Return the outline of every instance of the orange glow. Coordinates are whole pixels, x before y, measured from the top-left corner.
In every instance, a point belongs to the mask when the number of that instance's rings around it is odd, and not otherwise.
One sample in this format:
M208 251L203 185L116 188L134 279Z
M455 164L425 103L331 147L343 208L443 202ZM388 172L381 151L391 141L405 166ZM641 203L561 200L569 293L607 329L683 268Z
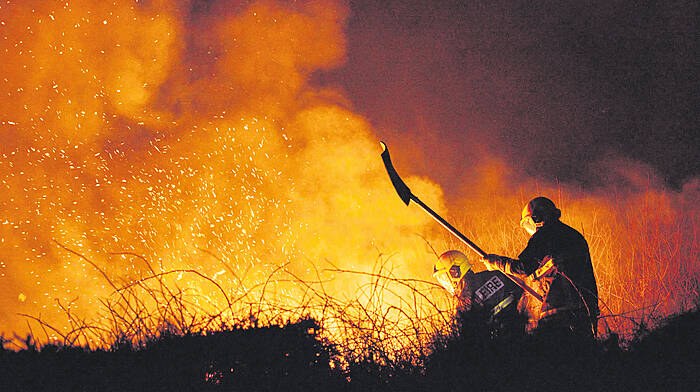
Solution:
M343 21L347 12L342 6L313 2L284 6L262 0L232 14L209 15L206 21L184 21L181 10L167 2L130 2L70 1L59 5L25 1L1 5L0 18L3 24L2 143L0 159L2 217L0 259L0 331L27 333L27 322L39 319L56 330L35 325L36 338L87 342L94 336L75 329L83 323L101 326L136 339L142 337L130 329L153 330L164 320L182 326L186 321L174 319L182 307L202 325L255 317L262 321L314 312L318 299L337 298L383 309L407 307L399 294L367 295L372 269L380 265L383 273L400 270L399 276L431 279L422 238L433 230L429 216L404 208L386 179L375 138L364 119L326 99L340 94L316 90L305 83L311 72L341 64L344 54ZM438 208L443 208L439 189L427 179L410 178L409 182ZM307 282L321 281L323 295L310 295ZM144 325L129 325L129 317Z
M310 73L342 65L345 54L343 27L348 10L335 2L304 1L281 5L265 0L219 14L187 14L187 2L70 0L61 3L24 0L0 4L2 76L0 90L0 332L28 334L28 320L37 339L99 344L156 330L166 321L184 330L188 325L214 328L222 322L251 319L268 322L309 313L326 321L341 338L348 319L361 321L354 327L378 340L404 339L407 326L421 325L424 335L441 325L453 304L435 284L415 282L408 286L391 279L408 278L430 282L435 256L425 242L442 251L461 247L418 208L406 208L397 197L379 158L380 149L369 123L346 106L342 93L309 85ZM505 165L485 156L484 165L465 188L464 199L447 209L440 187L429 179L402 174L414 193L489 252L514 256L526 241L517 224L524 202L536 193L555 195L567 222L583 230L590 242L604 300L618 313L637 307L652 290L665 297L664 311L676 310L685 297L672 297L676 291L657 282L688 282L687 276L697 273L697 184L678 194L655 189L613 197L587 194L522 181L512 186ZM641 277L649 287L628 286ZM661 263L672 263L688 270L668 269ZM412 151L396 151L410 158Z
M682 190L676 192L663 189L651 171L646 168L626 162L615 162L604 170L618 175L607 189L597 189L587 192L566 186L539 183L531 179L515 178L505 165L497 161L485 161L483 168L477 168L478 175L464 188L463 197L457 204L463 206L457 216L458 227L468 228L473 240L489 252L516 257L526 244L528 235L517 224L521 216L520 209L532 198L538 195L548 195L562 211L562 220L582 233L588 241L599 290L601 314L605 317L599 326L604 333L605 323L620 333L629 332L640 319L649 320L676 312L689 309L700 293L700 244L697 237L699 220L700 182L690 181ZM610 317L622 314L626 317Z

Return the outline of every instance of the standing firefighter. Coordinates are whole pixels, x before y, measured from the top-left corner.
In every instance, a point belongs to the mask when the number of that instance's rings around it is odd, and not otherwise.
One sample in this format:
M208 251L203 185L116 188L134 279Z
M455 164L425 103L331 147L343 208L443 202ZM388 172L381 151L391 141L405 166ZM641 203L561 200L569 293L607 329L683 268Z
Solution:
M464 254L455 250L451 250L442 254L435 263L433 276L450 293L458 296L459 302L458 311L478 310L485 311L491 322L498 326L503 326L515 322L517 317L517 304L524 291L499 271L486 271L475 273L471 270L471 264Z
M485 256L482 260L489 270L497 269L509 274L533 275L545 295L543 303L537 307L531 316L538 330L546 330L573 331L576 335L592 337L597 333L597 320L599 313L597 287L587 242L579 232L560 221L561 212L552 201L544 197L538 197L531 200L523 210L520 224L531 236L527 246L516 259L490 254Z

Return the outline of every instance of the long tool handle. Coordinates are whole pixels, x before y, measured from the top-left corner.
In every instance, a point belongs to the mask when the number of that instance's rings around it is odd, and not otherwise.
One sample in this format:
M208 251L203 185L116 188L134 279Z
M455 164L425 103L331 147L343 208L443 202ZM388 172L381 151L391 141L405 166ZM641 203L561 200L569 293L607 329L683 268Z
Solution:
M387 146L383 142L379 142L383 148L381 156L391 181L396 191L403 202L408 206L411 199L417 204L447 230L458 238L482 258L488 255L484 251L465 236L414 195L400 177L393 166ZM516 284L541 302L544 302L544 298L538 293L531 288L521 279L512 275L503 273Z
M486 256L485 252L460 232L436 213L415 196L416 195L411 194L411 199L446 229L461 240L465 244L482 258ZM516 276L504 272L504 274L519 286L541 302L544 302L544 298L538 293L528 286L523 280Z
M411 194L411 199L436 220L440 224L451 233L457 237L465 244L482 258L486 256L486 252L485 252L445 220L420 200L415 195Z

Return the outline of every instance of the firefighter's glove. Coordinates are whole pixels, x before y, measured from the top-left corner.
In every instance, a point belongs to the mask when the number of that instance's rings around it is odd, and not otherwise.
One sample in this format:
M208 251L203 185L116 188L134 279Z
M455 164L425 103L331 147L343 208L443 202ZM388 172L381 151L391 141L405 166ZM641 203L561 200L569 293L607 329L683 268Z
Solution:
M500 268L501 261L502 257L498 255L494 254L486 254L481 260L485 267L490 271L499 270Z

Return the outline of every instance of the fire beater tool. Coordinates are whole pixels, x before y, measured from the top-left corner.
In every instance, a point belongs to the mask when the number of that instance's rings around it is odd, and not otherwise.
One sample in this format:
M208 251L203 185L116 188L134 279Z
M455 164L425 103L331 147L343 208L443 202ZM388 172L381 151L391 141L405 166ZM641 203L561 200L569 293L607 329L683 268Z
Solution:
M385 143L380 141L383 151L381 156L390 179L401 200L408 206L411 200L432 217L442 226L459 239L472 250L484 259L487 254L473 242L455 228L413 194L409 188L400 177L393 166L389 152ZM518 277L503 273L510 279L524 290L540 301L544 301L543 297L538 293L527 285L523 280Z

